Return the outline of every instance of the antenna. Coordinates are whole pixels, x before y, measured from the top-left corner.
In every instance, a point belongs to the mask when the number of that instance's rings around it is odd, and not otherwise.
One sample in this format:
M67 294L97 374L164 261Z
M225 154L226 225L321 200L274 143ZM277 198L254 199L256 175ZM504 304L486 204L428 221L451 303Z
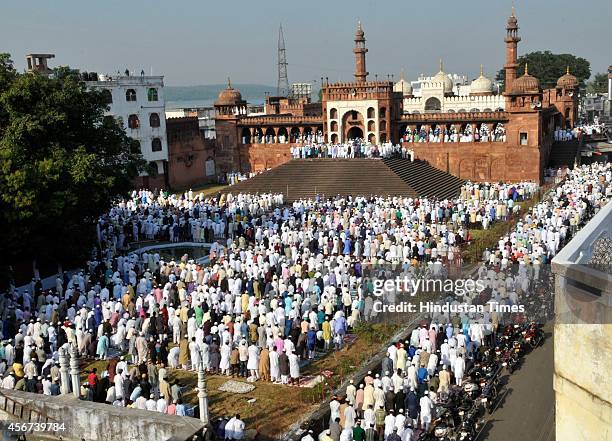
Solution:
M278 45L278 69L277 92L277 96L289 96L289 85L288 81L286 53L284 36L283 32L282 23L279 28Z

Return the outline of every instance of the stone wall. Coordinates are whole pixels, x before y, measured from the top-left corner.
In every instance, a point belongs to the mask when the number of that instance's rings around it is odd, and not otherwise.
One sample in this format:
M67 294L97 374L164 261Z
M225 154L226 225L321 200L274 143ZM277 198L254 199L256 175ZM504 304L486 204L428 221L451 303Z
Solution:
M240 150L240 170L244 172L251 171L259 171L279 166L287 162L292 159L291 148L299 144L291 143L285 143L267 144L254 143L250 144L241 144L239 148Z
M414 151L416 159L424 160L434 167L464 179L478 182L505 181L511 181L516 182L526 180L541 183L541 154L539 149L528 146L509 145L509 143L499 142L473 142L469 143L404 143L405 147Z
M610 225L612 221L612 203L608 203L557 255L552 262L555 281L554 375L556 437L556 441L574 441L578 440L605 441L612 439L612 383L610 375L612 368L612 274L604 273L588 263L593 251L594 244L601 238L610 237Z
M207 161L215 161L215 147L214 140L205 139L201 134L197 117L185 117L183 118L171 118L167 120L169 155L169 175L168 179L170 187L174 189L183 189L217 181L218 174L214 165L207 170L206 165Z
M66 430L61 436L66 441L76 440L95 441L143 441L186 440L203 427L202 423L196 418L166 415L157 412L117 407L105 404L78 400L71 396L48 396L18 391L1 389L3 394L20 403L37 409L57 421L64 424ZM19 422L5 414L1 418L6 418L10 421ZM3 405L4 399L0 396L0 401Z

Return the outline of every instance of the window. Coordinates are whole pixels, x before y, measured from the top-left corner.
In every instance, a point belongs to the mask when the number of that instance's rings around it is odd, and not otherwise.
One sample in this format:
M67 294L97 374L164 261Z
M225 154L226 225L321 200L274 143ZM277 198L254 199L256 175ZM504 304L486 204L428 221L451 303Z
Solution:
M130 114L128 118L128 127L131 129L138 129L140 125L138 116L135 114Z
M379 113L379 117L382 119L386 118L386 109L387 108L384 107L380 108Z
M134 89L128 89L126 92L126 101L130 102L134 102L137 101L137 97L136 92Z
M356 111L351 111L351 118L354 122L355 121L358 119L358 112Z
M160 118L158 113L151 113L150 116L150 127L160 127Z
M375 116L375 112L374 108L371 107L367 109L367 118L374 118Z
M330 119L336 119L338 118L338 114L337 109L333 108L330 111Z
M152 150L153 152L157 152L162 151L162 146L161 139L159 138L153 138L152 143Z
M520 141L520 145L527 145L528 135L528 134L524 132L520 132L520 138L519 136Z
M158 92L156 88L149 88L147 93L148 97L148 101L152 102L153 101L158 101Z
M375 131L375 122L373 121L369 121L368 124L368 131Z
M332 121L331 124L331 131L333 132L337 132L338 130L338 123L336 121Z
M434 97L431 97L426 100L425 105L425 111L428 112L440 112L441 108L441 105L440 100Z

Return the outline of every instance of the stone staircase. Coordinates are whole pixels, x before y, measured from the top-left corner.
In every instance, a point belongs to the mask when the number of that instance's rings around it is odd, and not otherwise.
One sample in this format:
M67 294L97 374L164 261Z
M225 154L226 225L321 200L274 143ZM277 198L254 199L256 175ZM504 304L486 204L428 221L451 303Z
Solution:
M573 140L571 141L556 141L552 146L548 166L554 168L566 167L573 168L577 155L579 154L580 144L578 140Z
M288 202L303 198L313 198L317 195L324 197L332 197L338 195L366 196L379 195L385 196L392 195L415 197L421 195L440 197L457 196L464 181L419 161L411 162L407 159L343 159L317 158L315 159L295 159L266 172L222 190L227 193L261 193L266 192L283 193Z
M440 199L452 198L458 196L465 181L455 176L449 174L430 165L424 161L411 161L401 158L390 158L384 160L385 164L397 175L415 190L419 196L433 197Z

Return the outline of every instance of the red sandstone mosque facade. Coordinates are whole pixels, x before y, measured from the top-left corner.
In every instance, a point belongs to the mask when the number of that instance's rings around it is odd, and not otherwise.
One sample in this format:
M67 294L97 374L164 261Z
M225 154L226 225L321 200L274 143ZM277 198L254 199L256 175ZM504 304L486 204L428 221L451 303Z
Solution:
M230 85L220 93L216 103L216 143L214 154L218 173L237 171L256 171L277 166L291 159L291 147L302 144L305 138L318 134L318 139L331 144L360 137L373 143L400 143L414 152L415 158L425 160L435 167L464 179L475 181L515 181L526 180L541 182L553 142L555 128L572 127L577 115L577 79L569 73L561 77L554 88L542 90L538 79L528 73L527 68L520 77L517 71L518 24L514 13L507 19L506 34L505 92L500 95L493 92L492 82L482 75L473 81L469 95L457 96L453 93L451 80L444 72L441 64L439 73L423 88L421 97L413 98L411 86L401 78L400 82L369 80L366 65L366 40L362 25L358 25L354 40L355 69L353 82L332 83L322 80L322 100L316 103L304 98L282 97L266 97L264 115L253 116L247 115L247 105L240 93ZM441 132L468 127L476 131L485 127L492 130L503 125L504 133L503 140L481 142L461 142L442 138L437 142L416 142L405 134L436 129ZM174 167L171 145L170 170ZM214 152L211 148L205 153L209 159Z

